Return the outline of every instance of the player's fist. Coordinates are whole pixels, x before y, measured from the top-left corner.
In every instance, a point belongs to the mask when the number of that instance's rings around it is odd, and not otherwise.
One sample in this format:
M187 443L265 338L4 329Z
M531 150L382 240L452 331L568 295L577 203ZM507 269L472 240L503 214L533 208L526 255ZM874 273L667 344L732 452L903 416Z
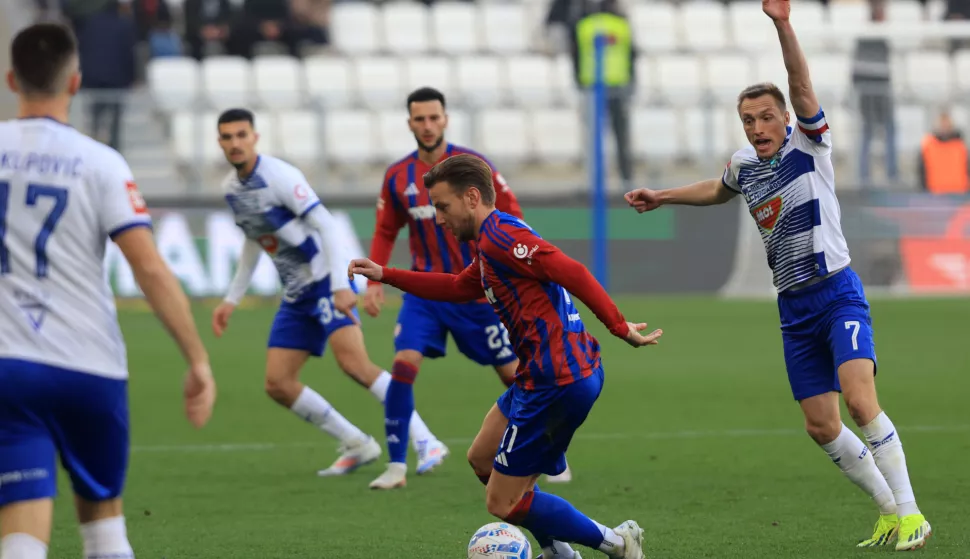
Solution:
M383 286L379 284L373 284L368 286L364 298L364 309L372 317L378 317L384 302L384 293Z
M658 192L646 188L642 188L626 193L624 198L630 206L634 208L638 213L642 213L656 209L661 206L661 201Z
M229 320L236 306L236 305L227 301L223 301L214 311L212 317L212 328L216 337L221 337L228 326Z
M656 345L663 332L659 328L644 336L641 332L647 328L647 323L635 323L627 322L628 332L624 339L627 343L634 347L640 347L648 345Z
M185 414L195 428L202 428L210 419L216 398L216 385L208 363L199 363L191 366L185 379L184 386Z
M348 276L352 281L355 274L363 276L372 281L381 281L383 273L383 267L366 258L352 260L349 267Z
M763 11L774 21L789 21L791 6L790 0L762 0Z
M353 312L353 308L357 305L357 294L350 288L336 291L333 296L333 305L335 309L353 320L354 322L360 324Z

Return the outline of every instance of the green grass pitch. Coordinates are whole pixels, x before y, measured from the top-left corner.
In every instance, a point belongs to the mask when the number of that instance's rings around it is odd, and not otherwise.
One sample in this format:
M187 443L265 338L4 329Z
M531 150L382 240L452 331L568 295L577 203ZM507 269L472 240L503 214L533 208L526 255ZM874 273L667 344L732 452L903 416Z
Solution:
M465 463L464 451L502 387L492 372L468 361L452 347L447 358L426 362L416 386L417 407L434 432L449 444L453 454L442 468L427 477L410 476L408 488L393 492L371 492L366 485L383 470L383 460L345 478L320 479L314 473L335 459L335 442L272 403L263 392L264 346L273 312L272 304L238 309L226 337L216 341L209 332L209 305L196 304L197 320L209 346L220 395L213 421L203 431L193 431L182 416L180 393L183 365L175 347L151 314L129 308L120 315L130 355L132 450L126 505L130 538L139 559L406 558L461 558L472 530L492 520L484 508L484 490ZM610 337L585 308L584 319L602 343L607 380L604 393L569 451L574 483L544 488L564 496L592 517L612 526L633 517L645 528L648 558L854 558L874 554L853 545L868 534L876 518L876 507L834 467L802 430L800 413L790 394L783 364L775 303L677 297L617 299L626 316L666 330L660 346L635 350ZM970 300L877 300L873 301L881 402L900 430L918 501L936 532L923 553L929 557L970 557L970 526L965 508L970 500ZM363 429L383 440L383 412L372 396L341 374L329 355L309 363L303 378ZM80 557L80 543L66 481L62 475L50 557ZM379 320L363 319L368 347L375 362L390 366L396 297Z

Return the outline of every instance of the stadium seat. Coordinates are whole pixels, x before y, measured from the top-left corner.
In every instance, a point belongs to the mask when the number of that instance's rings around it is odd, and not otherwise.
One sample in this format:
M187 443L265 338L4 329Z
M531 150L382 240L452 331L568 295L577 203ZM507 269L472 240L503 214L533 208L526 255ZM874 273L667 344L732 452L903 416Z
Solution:
M719 164L726 163L731 154L742 146L728 141L736 136L729 131L729 126L741 127L741 123L736 119L731 121L728 114L719 107L708 108L693 108L685 110L684 119L685 126L681 127L681 131L686 136L682 140L686 148L686 153L701 163L712 163Z
M660 89L660 93L667 102L678 105L690 105L696 103L701 99L703 91L702 67L699 57L692 55L671 55L660 57L656 61L656 82Z
M538 55L524 55L522 56L511 56L506 59L507 82L510 87L512 97L516 104L529 108L548 107L554 100L552 67L550 58Z
M964 96L970 94L970 49L960 49L954 54L953 61L953 71L955 80L955 89L959 95Z
M304 61L305 81L308 95L312 100L326 108L340 108L348 106L354 101L355 96L353 92L351 63L349 59L334 57L317 56L308 58Z
M529 32L525 7L520 4L483 4L479 6L481 24L483 28L484 46L489 52L500 54L513 54L522 53L528 50L529 42Z
M260 112L254 112L254 123L256 132L259 136L258 145L258 151L272 155L276 154L278 147L278 134L279 134L276 115L270 112Z
M851 90L851 67L852 61L850 56L843 53L819 53L808 58L810 73L813 78L813 86L819 98L820 103L824 106L830 106L848 101Z
M717 102L730 103L736 101L738 94L746 87L755 82L753 67L751 60L748 56L727 54L712 54L705 57L704 62L704 86Z
M196 111L188 109L173 114L171 118L171 134L170 139L172 151L178 163L186 167L197 168L201 165L207 167L224 161L224 156L218 143L218 137L213 123L217 122L218 113L210 111Z
M504 98L505 83L499 59L494 57L472 56L457 58L457 88L465 103L474 107L493 106L502 102Z
M301 63L298 59L288 56L267 56L255 58L253 64L253 74L257 97L261 105L267 109L276 110L292 109L302 105L304 98L304 92Z
M844 108L844 106L837 106L830 109L825 109L826 115L826 120L829 125L832 134L833 154L837 156L856 157L856 146L858 146L857 139L859 136L858 124L855 113Z
M676 112L669 108L638 108L632 110L631 122L632 150L636 158L646 160L648 165L653 162L673 159L683 152L682 143L677 136L678 132L682 127L678 120Z
M905 79L909 90L919 101L938 103L948 101L951 96L953 82L950 57L944 52L940 51L919 51L907 53L905 60Z
M471 123L469 115L466 111L448 109L448 125L445 133L446 141L463 146L470 146L472 142Z
M846 52L852 51L855 44L854 33L856 29L870 21L870 8L868 2L837 2L829 4L829 28L832 33L826 38L826 43L832 48Z
M677 49L679 44L677 11L673 3L665 2L636 2L631 5L630 18L634 43L642 52L651 54L671 52Z
M792 16L797 19L796 28L798 35L799 41L805 52L811 54L826 49L827 45L824 32L828 23L828 17L826 7L816 0L803 0L792 5ZM777 42L776 37L772 42Z
M943 20L947 9L947 0L929 0L927 3L927 19L930 21L939 21Z
M764 52L755 59L755 82L770 82L780 87L787 96L788 92L787 81L787 71L785 67L783 57L779 46L776 45L772 47L766 48Z
M184 57L162 57L149 60L147 71L147 82L154 101L158 107L167 112L193 107L198 102L201 79L200 69L198 63L194 58Z
M478 112L475 117L476 146L481 146L481 150L499 166L504 162L514 163L521 163L532 156L532 143L530 139L526 113L517 109L485 109Z
M378 9L374 3L364 2L337 2L331 8L329 29L332 45L343 54L356 56L376 53L380 48L381 42L379 38L379 14Z
M473 4L465 2L442 2L433 4L431 9L432 23L432 46L444 55L456 55L469 54L477 51L480 47L478 28L476 24L476 10Z
M634 103L641 105L649 105L660 94L657 77L656 61L661 60L673 55L665 55L656 57L642 55L637 58L635 64L635 70L637 83L634 92Z
M454 80L452 62L450 58L442 57L410 57L406 60L404 85L409 92L421 87L433 87L445 93L446 97L453 89Z
M681 30L683 34L685 45L688 49L701 52L708 51L719 51L728 46L728 31L726 11L723 3L707 0L690 0L680 5Z
M317 113L310 111L287 111L279 113L278 124L279 129L286 132L279 135L279 155L297 165L313 163L322 158L323 153L321 149L321 132Z
M579 160L583 152L582 130L579 111L571 109L540 109L531 113L531 122L536 155L540 160L557 162L566 161L572 162Z
M896 140L899 159L910 158L919 150L923 136L930 130L930 122L928 118L927 111L923 106L915 105L901 105L896 107L895 113L896 121Z
M400 108L381 111L376 115L377 121L377 132L380 139L378 156L389 161L396 161L416 149L415 139L408 126L408 114L402 104Z
M429 50L429 38L430 34L428 9L424 4L400 0L384 3L382 11L382 23L384 46L388 53L396 55L405 55L423 53Z
M209 105L218 111L233 107L249 105L251 100L252 77L250 64L245 58L233 56L212 56L204 59L202 63L202 74L206 97Z
M400 59L389 57L363 57L355 60L358 96L367 107L379 109L401 104L403 100L402 92L403 88L402 64Z
M372 162L377 154L376 149L378 139L375 134L372 116L370 112L362 110L349 110L345 111L329 111L324 116L324 149L330 163L357 165Z
M728 21L731 31L732 41L735 46L743 51L757 53L768 45L777 42L777 34L771 20L764 13L761 3L751 0L738 0L728 4Z
M726 105L718 109L722 112L727 131L728 153L732 154L736 151L750 145L738 113L736 102L730 105ZM725 164L727 163L727 159L725 159Z
M582 97L575 79L575 74L573 62L571 57L567 55L559 55L554 59L552 69L553 89L557 97L557 101L570 107L576 107L580 102ZM638 76L639 88L649 84L648 76Z
M889 22L912 23L926 20L926 12L919 0L893 0L887 3L887 11L886 18Z

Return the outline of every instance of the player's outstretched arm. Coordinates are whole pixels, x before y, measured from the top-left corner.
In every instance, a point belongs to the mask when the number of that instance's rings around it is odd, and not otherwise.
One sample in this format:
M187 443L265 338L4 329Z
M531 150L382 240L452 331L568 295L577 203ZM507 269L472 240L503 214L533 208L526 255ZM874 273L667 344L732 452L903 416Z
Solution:
M820 107L811 82L808 64L790 21L791 0L762 0L763 11L773 20L778 34L786 68L788 75L790 100L796 115L807 118L813 117L819 113Z
M190 308L188 300L179 283L157 251L151 232L145 227L134 227L120 233L113 238L131 267L135 278L152 309L177 343L189 367L189 373L185 382L185 411L190 422L198 428L204 426L210 418L216 395L216 390L209 363L209 358L198 332Z
M626 193L624 197L628 204L639 213L651 211L665 205L709 206L725 203L733 199L736 193L724 185L722 177L706 180L689 185L665 190L654 190L643 188Z
M467 302L481 299L485 294L478 276L477 263L474 262L457 275L440 273L406 271L382 266L368 259L356 259L351 262L347 276L352 279L354 274L362 275L372 281L394 286L404 291L425 299L447 302Z
M216 337L221 337L228 326L228 322L235 308L248 290L254 272L262 252L262 248L259 243L251 239L247 238L244 242L236 271L223 302L214 310L212 318L212 328Z

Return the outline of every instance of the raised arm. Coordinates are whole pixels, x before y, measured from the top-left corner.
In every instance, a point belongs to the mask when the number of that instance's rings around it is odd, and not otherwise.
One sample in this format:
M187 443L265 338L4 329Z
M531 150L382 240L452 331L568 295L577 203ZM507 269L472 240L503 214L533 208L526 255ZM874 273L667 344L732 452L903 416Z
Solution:
M811 82L809 70L807 62L790 21L791 0L762 0L763 10L774 22L778 35L788 76L790 101L797 117L812 118L819 113L820 107Z
M469 302L482 298L485 294L481 284L477 260L457 275L453 274L406 271L379 265L368 259L356 259L351 262L348 272L348 278L358 273L372 281L394 286L406 292L425 299L447 302Z

